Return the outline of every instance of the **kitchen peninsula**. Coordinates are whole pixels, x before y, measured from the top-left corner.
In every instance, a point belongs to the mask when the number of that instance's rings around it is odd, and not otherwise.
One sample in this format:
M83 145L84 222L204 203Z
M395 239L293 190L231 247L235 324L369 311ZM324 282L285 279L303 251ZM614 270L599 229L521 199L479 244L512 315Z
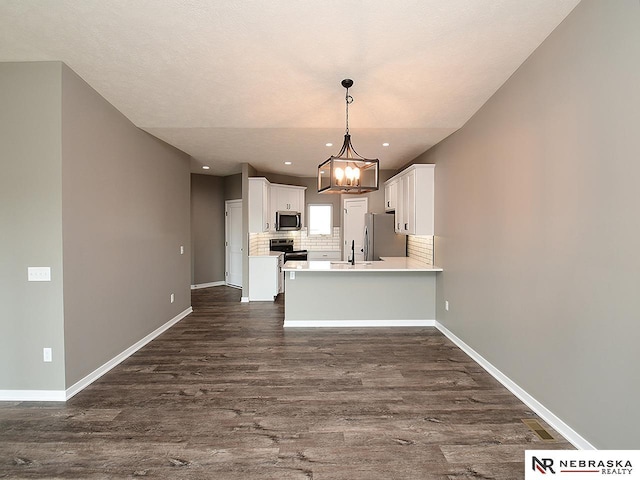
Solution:
M386 257L379 261L350 263L322 261L287 262L283 269L285 273L285 312L284 327L363 327L386 326L432 326L435 322L435 296L436 274L443 269L406 257Z

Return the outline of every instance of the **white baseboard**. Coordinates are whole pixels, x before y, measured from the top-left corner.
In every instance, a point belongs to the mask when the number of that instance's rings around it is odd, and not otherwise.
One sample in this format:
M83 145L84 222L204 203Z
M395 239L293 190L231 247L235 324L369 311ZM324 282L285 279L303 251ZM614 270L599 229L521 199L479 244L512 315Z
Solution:
M494 366L478 353L439 322L435 321L436 328L468 355L499 382L539 416L573 445L578 449L583 450L596 450L596 448L563 421Z
M284 320L284 328L345 328L352 327L350 328L391 327L431 327L435 326L435 320L420 319L416 320Z
M197 284L191 285L191 290L193 290L212 287L218 286L222 286L226 285L226 281L215 281L217 282L212 282Z
M242 296L241 299L241 303L249 303L249 297L247 296Z
M14 401L18 402L27 401L58 402L62 402L66 401L66 394L64 390L0 390L0 401Z
M193 312L192 306L185 310L152 332L118 355L70 387L66 391L66 399L69 399L122 362L168 329Z
M190 307L185 310L149 334L121 353L98 368L82 379L77 382L66 390L0 390L0 401L40 401L55 402L60 401L64 402L72 397L119 364L141 348L184 318L194 310Z

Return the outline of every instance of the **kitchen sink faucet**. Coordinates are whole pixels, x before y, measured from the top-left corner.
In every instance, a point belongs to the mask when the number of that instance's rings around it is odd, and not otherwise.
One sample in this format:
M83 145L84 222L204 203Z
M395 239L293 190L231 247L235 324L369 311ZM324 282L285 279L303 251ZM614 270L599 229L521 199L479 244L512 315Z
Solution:
M352 240L351 249L351 257L350 261L351 265L355 265L355 242L356 241Z

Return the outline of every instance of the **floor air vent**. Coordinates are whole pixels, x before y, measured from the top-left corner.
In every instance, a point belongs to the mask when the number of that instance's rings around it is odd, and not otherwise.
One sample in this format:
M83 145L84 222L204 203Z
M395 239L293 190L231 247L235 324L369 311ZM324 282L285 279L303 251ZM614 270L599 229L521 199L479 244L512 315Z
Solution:
M541 440L546 441L554 441L555 439L537 420L533 419L522 419L522 422L534 432Z

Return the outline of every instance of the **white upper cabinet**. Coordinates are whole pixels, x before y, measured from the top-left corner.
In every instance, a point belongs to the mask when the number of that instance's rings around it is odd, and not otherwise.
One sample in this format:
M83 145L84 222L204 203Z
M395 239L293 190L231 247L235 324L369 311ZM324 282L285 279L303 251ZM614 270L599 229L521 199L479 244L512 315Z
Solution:
M269 188L270 184L266 178L260 177L252 177L248 179L249 181L249 193L248 197L249 213L249 233L256 233L265 232L276 228L273 224L275 217L270 220L269 197Z
M249 177L249 183L248 206L249 212L249 233L256 233L266 232L275 230L275 224L276 216L275 212L280 211L292 211L304 213L305 207L305 193L306 187L274 184L271 184L265 177Z
M401 223L402 232L408 234L417 234L416 223L417 219L416 215L417 211L416 200L416 173L414 169L402 176L402 216Z
M304 224L305 202L305 193L306 187L275 184L271 184L270 189L270 212L269 216L273 231L275 227L276 211L285 211L300 212L303 224Z
M305 204L305 191L306 187L293 186L287 185L271 184L271 200L272 206L271 208L274 212L279 211L286 211L303 212Z
M403 188L403 184L402 177L396 176L395 185L395 206L394 210L395 228L395 233L403 234L406 233L403 222L404 218L404 207Z
M395 180L385 183L385 212L392 212L396 210L397 206L398 190L398 186L399 180L396 178Z
M429 164L417 164L409 167L397 175L385 182L385 193L395 191L396 204L394 209L386 208L395 211L395 232L410 235L434 235L434 173L435 165ZM389 201L390 197L384 200Z

